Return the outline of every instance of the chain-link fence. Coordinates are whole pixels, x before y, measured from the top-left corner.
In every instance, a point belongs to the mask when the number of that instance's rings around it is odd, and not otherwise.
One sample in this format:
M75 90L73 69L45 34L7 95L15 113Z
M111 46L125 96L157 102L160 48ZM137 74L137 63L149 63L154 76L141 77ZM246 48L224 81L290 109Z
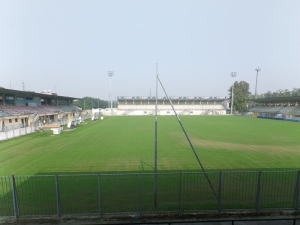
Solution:
M58 217L65 216L85 216L92 215L100 217L107 214L132 214L136 215L167 212L176 213L210 211L222 212L245 211L263 211L290 210L299 211L300 197L300 171L281 171L279 172L219 172L199 173L195 172L161 173L156 174L148 173L97 174L81 175L44 175L22 176L6 176L0 177L0 217L54 216ZM157 178L157 188L154 188L154 178Z

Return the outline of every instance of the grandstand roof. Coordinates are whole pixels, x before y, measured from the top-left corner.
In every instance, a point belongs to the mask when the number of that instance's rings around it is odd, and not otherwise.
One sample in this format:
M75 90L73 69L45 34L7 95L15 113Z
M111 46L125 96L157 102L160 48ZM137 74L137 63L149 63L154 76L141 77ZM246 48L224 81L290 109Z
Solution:
M292 96L290 97L284 97L268 98L251 99L248 101L259 103L283 103L281 102L287 103L300 102L300 96Z
M6 89L2 87L0 87L0 95L6 94L9 95L11 94L16 95L20 94L19 95L35 97L39 97L46 98L44 97L51 98L62 99L66 99L70 100L81 99L79 98L69 97L65 96L61 96L54 94L48 94L38 93L31 91L23 91L10 89Z

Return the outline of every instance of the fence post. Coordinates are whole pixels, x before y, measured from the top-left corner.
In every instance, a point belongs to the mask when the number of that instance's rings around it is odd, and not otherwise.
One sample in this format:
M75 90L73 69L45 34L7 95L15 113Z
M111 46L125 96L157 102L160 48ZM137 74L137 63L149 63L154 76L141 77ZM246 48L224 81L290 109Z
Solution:
M61 216L61 206L60 197L59 184L58 180L58 176L56 173L55 177L56 189L56 193L57 209L57 215L59 219Z
M179 213L181 216L182 212L182 172L180 172L179 175Z
M19 216L19 210L18 203L17 192L16 188L15 179L14 175L11 176L12 187L13 203L14 211L15 219L17 220Z
M297 174L297 176L295 188L295 192L294 203L294 207L295 211L297 211L298 213L299 207L299 203L300 187L300 169Z
M99 213L99 217L101 220L102 214L101 199L101 195L100 182L100 174L98 174L98 199Z
M220 214L222 209L221 207L222 201L221 203L222 197L222 177L223 179L222 175L222 171L220 171L219 176L219 183L218 198L218 211Z
M261 197L261 189L262 175L262 171L259 171L258 182L257 188L256 201L256 210L258 213L260 209Z

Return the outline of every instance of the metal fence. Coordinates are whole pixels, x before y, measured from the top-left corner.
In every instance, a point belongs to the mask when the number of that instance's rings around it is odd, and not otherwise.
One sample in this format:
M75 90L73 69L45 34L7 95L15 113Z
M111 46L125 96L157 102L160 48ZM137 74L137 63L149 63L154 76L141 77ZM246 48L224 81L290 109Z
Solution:
M81 175L44 175L22 176L0 176L0 217L55 216L53 217L72 216L83 216L92 215L101 217L107 214L129 214L140 215L150 213L160 213L167 212L178 213L212 211L220 212L251 211L257 212L277 210L290 210L299 211L300 195L300 171L282 171L278 172L210 172L206 174L198 172L157 173L157 206L154 206L154 174L150 173L97 174ZM212 187L208 183L207 176L211 183Z

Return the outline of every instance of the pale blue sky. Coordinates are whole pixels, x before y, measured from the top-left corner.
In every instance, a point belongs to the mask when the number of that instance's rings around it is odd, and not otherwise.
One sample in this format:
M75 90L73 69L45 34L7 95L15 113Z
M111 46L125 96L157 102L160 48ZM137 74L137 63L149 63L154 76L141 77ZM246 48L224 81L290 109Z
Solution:
M47 88L54 92L56 87L58 94L75 97L90 96L108 100L109 92L109 82L108 71L112 70L115 74L112 80L113 99L117 96L148 96L151 90L155 95L155 83L156 63L158 63L160 77L169 95L174 96L227 96L229 87L232 83L231 72L237 72L236 80L250 83L250 91L254 94L255 86L256 68L259 62L262 69L258 81L258 93L283 89L300 88L300 0L185 0L145 0L73 1L61 0L53 1L41 0L0 0L0 86L20 90L24 81L26 90L40 92ZM163 95L161 88L158 95Z

